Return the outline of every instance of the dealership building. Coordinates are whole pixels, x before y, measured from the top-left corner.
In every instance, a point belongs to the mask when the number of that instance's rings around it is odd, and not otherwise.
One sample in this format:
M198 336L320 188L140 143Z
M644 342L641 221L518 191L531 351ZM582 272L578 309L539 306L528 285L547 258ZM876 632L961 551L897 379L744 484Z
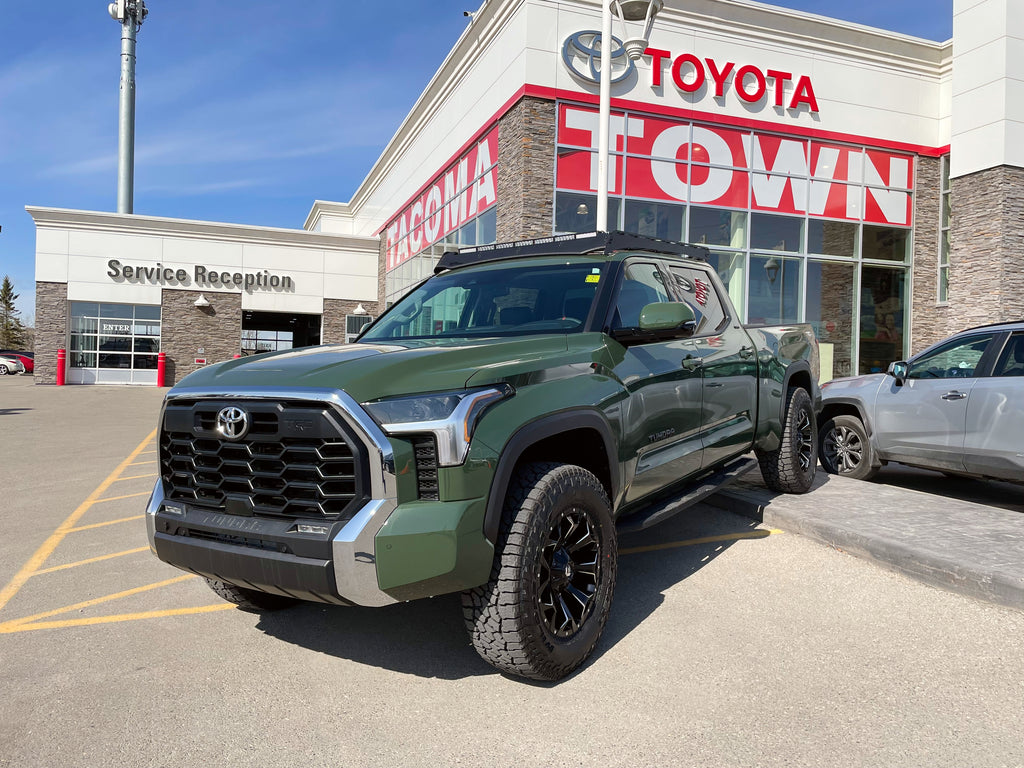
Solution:
M939 43L745 0L665 0L642 58L631 62L618 44L613 48L609 228L704 244L745 323L812 322L822 344L824 377L879 370L962 327L1024 316L1024 7L1004 0L954 0L953 39ZM153 383L156 352L167 353L171 382L199 366L249 352L344 341L431 271L442 253L455 247L596 228L600 3L586 0L489 0L479 9L364 181L347 203L315 201L302 229L286 230L106 213L30 208L37 225L37 382L55 380L57 348L68 349L69 381Z

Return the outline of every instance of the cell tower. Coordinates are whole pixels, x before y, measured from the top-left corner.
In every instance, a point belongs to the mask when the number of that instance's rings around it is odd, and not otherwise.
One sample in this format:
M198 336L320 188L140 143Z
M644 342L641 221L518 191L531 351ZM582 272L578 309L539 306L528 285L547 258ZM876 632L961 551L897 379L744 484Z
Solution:
M135 108L135 70L137 33L148 14L144 0L116 0L108 5L108 11L111 17L122 25L121 46L121 66L118 135L119 148L118 155L117 213L133 213Z

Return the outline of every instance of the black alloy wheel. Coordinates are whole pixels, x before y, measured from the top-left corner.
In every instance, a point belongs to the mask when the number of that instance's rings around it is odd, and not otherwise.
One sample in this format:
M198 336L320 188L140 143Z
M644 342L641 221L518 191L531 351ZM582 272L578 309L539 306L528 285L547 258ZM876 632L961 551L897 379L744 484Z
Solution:
M563 512L549 533L547 542L543 548L538 574L539 586L537 594L538 608L546 628L555 638L566 639L575 635L592 613L601 578L602 547L599 537L595 535L595 524L585 509L573 507Z
M608 495L598 478L586 469L571 464L537 463L520 467L506 496L489 582L462 594L464 619L474 647L483 659L506 674L546 681L560 680L581 665L592 654L607 621L615 584L617 557L617 538Z
M787 394L786 406L778 448L773 451L755 450L765 484L771 491L791 493L805 493L812 487L817 463L818 441L816 419L810 394L804 388L796 387L790 389Z

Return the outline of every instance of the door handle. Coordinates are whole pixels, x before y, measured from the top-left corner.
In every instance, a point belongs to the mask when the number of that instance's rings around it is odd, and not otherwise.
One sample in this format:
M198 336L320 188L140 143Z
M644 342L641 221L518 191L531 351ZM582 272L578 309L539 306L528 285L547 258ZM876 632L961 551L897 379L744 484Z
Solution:
M702 362L701 358L689 355L681 361L681 364L684 369L692 371L698 369L702 366Z
M755 352L754 347L750 346L742 346L739 351L739 356L743 359L749 359L754 356Z
M952 391L946 393L941 396L941 399L948 401L962 400L968 397L967 393L956 391Z

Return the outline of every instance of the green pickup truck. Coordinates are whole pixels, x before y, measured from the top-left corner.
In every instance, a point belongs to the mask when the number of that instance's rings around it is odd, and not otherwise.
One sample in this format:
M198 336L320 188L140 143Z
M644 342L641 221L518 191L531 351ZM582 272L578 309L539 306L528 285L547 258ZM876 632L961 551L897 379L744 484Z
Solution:
M265 612L301 600L372 607L461 591L466 624L479 655L505 673L553 681L575 670L593 651L607 620L616 578L617 533L649 527L697 503L758 463L770 489L799 493L809 490L816 465L817 345L809 326L743 327L704 248L615 232L560 236L445 253L432 276L390 307L352 344L312 347L224 362L193 373L167 393L158 425L160 473L145 516L151 548L161 560L205 578L216 593L248 610Z

